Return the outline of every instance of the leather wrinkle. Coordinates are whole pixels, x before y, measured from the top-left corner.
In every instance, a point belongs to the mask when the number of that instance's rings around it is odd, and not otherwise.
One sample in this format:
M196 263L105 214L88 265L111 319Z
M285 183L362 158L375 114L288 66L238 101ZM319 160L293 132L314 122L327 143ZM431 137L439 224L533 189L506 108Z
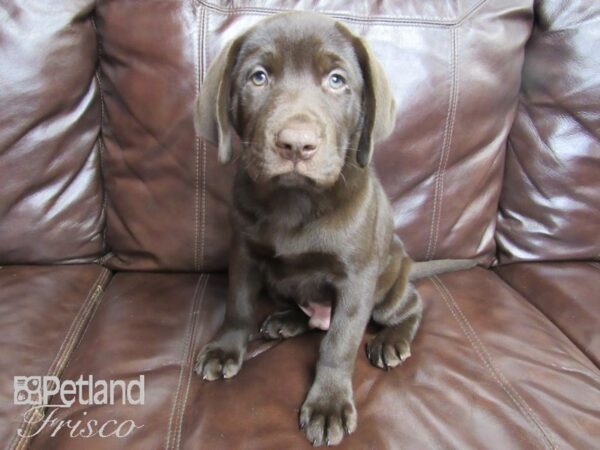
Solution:
M104 250L107 250L106 230L107 230L106 222L107 212L107 200L108 196L105 184L106 169L105 168L104 128L106 121L105 103L102 83L100 73L100 62L102 55L102 48L101 37L96 25L95 14L90 15L90 21L96 35L97 53L97 65L94 77L98 85L98 89L100 98L100 128L98 136L98 146L102 189L103 194L102 209L101 214L104 220L104 224L102 234L102 245ZM98 259L102 265L105 259L111 252L106 252L108 253Z

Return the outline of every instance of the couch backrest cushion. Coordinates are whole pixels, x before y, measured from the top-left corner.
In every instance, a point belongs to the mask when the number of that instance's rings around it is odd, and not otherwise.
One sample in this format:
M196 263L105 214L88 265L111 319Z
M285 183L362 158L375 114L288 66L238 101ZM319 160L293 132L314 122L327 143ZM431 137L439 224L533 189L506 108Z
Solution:
M0 264L13 264L84 261L100 256L103 249L103 196L98 144L101 114L98 87L94 77L97 58L96 35L90 18L94 5L93 0L70 1L66 0L38 1L2 0L0 11Z
M497 237L501 262L549 260L600 259L600 1L589 0L582 2L544 1L536 5L534 32L527 47L523 76L523 86L514 127L510 133L504 184L499 211Z
M495 255L494 234L498 199L500 194L506 137L513 119L520 82L524 46L531 29L532 0L460 0L437 3L408 0L384 2L294 1L104 1L98 1L97 23L102 43L101 74L106 119L103 133L106 151L104 161L107 193L107 240L113 252L108 264L113 268L135 270L208 270L225 268L230 232L227 219L232 168L218 165L216 149L195 138L192 122L192 106L208 66L226 42L264 17L281 11L311 9L334 16L368 39L391 80L398 109L398 120L392 137L376 149L374 162L393 204L396 228L414 258L475 257L489 263Z

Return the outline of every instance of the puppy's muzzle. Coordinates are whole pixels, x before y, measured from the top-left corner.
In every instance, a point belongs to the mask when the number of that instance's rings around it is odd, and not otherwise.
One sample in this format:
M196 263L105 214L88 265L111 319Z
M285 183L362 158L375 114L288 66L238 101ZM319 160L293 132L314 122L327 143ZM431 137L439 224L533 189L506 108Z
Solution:
M288 122L288 123L277 132L275 142L275 149L278 155L283 159L292 161L295 163L299 161L306 161L312 158L318 150L321 143L321 140L317 129L313 124L297 121Z

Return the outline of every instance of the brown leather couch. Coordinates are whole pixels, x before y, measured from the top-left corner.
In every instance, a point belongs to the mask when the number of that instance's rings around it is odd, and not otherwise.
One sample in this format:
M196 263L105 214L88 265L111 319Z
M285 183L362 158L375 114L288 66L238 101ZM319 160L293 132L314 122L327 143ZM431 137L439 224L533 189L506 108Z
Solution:
M311 448L297 427L297 411L310 384L321 333L315 332L266 348L257 340L240 374L229 381L204 383L191 371L196 351L210 339L222 320L226 290L227 215L232 168L218 166L215 149L194 137L191 109L208 65L225 41L265 16L289 9L312 9L334 16L368 39L391 79L399 112L393 137L378 147L374 163L393 204L397 231L414 259L477 258L481 267L424 280L417 286L427 306L410 360L388 373L372 367L361 350L353 382L360 425L340 449L469 449L600 448L600 7L598 1L520 0L389 1L213 0L0 0L0 444L7 449L297 449ZM14 376L51 376L71 381L89 375L101 380L145 380L145 404L87 405L80 401L67 408L40 408L15 404ZM77 434L76 423L108 424L107 431L128 420L140 427L124 437Z

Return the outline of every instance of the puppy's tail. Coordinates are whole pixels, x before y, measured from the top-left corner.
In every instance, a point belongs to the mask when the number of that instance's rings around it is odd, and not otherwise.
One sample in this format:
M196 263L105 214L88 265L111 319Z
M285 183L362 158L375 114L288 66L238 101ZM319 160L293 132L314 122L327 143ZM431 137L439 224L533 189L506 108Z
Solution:
M441 260L434 260L422 262L413 262L411 267L410 280L412 281L443 273L468 269L476 266L477 264L476 260L466 259L443 259Z

